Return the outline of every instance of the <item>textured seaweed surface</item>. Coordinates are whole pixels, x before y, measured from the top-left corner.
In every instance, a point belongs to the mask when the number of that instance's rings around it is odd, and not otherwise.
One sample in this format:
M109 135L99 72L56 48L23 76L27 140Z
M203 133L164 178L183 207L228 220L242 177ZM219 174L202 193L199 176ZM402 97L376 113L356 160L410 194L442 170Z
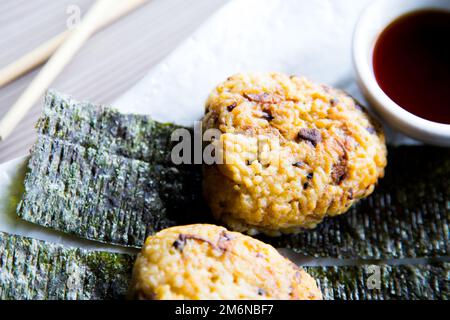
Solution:
M173 166L168 161L170 146L170 132L179 127L168 124L160 124L145 116L121 114L105 107L75 101L69 97L50 92L47 96L43 115L38 124L39 139L33 150L25 185L25 193L17 213L26 220L91 239L122 245L140 247L147 235L171 225L198 222L211 222L209 215L192 214L206 211L201 208L201 175L199 166ZM369 198L361 201L347 213L339 217L327 219L316 228L299 234L275 238L259 237L277 247L287 247L306 255L317 257L360 258L378 259L445 256L449 254L449 239L448 228L450 204L450 149L417 146L390 148L386 175Z
M170 157L171 147L173 143L170 138L173 131L182 127L173 124L154 121L147 115L123 114L111 108L86 102L79 102L66 95L50 91L46 94L43 114L37 125L39 134L64 140L88 148L93 148L113 154L122 156L155 164L167 164L172 165Z
M131 271L135 256L126 254L92 251L73 248L66 248L60 245L20 236L10 235L0 232L0 300L15 299L124 299L131 276ZM326 299L348 299L352 300L387 299L449 299L449 263L438 263L434 265L418 266L380 266L377 272L374 266L305 267L305 269L316 279Z
M201 183L199 175L182 174L175 168L157 166L66 143L55 139L40 137L29 165L31 170L26 179L26 192L18 211L19 215L27 220L87 238L121 245L140 246L147 235L170 225L206 221L205 217L181 216L186 210L185 204L193 203L200 197L198 187ZM449 150L427 147L403 147L390 149L390 163L385 177L372 195L342 216L328 219L313 230L306 231L298 235L275 238L263 237L263 240L277 247L288 247L299 253L317 257L360 258L376 259L447 256L449 251L449 236L448 232L450 171Z
M414 266L410 265L390 266L386 265L376 266L370 265L355 266L311 267L305 267L305 270L313 276L317 281L324 295L324 299L347 300L376 300L409 299L446 300L450 298L449 282L450 276L450 263L434 263L436 264Z
M298 235L273 238L263 237L263 240L277 247L288 247L299 253L316 257L361 258L376 259L418 257L426 257L449 256L449 236L450 188L450 149L418 146L389 148L389 159L385 178L381 180L374 193L368 198L361 201L347 213L339 217L327 219L315 229L303 232Z
M108 107L91 104L87 102L77 102L69 96L49 91L46 96L43 114L37 125L39 137L32 151L32 156L28 166L29 171L25 179L25 193L17 211L19 216L28 221L80 236L86 238L119 245L140 247L147 235L195 216L192 212L197 212L201 206L201 166L174 165L171 161L170 154L172 142L170 138L173 131L182 127L176 125L159 123L144 115L122 114Z
M90 239L120 245L140 247L147 235L175 224L174 214L177 221L184 221L179 212L189 212L186 207L196 203L194 187L201 184L199 176L193 175L191 171L183 171L177 168L160 165L152 165L146 162L115 155L111 155L104 151L84 147L54 138L50 138L41 135L35 145L28 165L30 170L25 179L25 192L17 210L19 216L28 221Z
M119 299L125 296L131 272L134 257L126 254L91 251L73 248L66 248L60 245L50 243L25 237L10 235L0 232L0 300L15 299L107 299Z

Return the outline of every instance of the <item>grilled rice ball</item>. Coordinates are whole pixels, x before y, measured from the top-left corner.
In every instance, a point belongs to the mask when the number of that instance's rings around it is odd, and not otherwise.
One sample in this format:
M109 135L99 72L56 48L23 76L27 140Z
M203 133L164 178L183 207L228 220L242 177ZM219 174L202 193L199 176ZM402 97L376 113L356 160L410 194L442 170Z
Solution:
M203 129L220 129L221 135L214 143L224 163L204 166L203 188L205 197L215 217L227 224L231 229L252 234L260 232L275 236L281 233L296 233L305 228L313 228L327 216L335 216L346 212L354 202L371 194L379 178L384 175L387 152L381 126L365 112L363 108L348 94L324 85L316 84L304 78L276 73L260 74L240 74L232 76L215 88L207 100Z
M222 227L204 224L191 225L174 227L163 230L152 236L148 237L135 263L129 297L136 299L299 299L317 300L323 298L314 279L304 271L282 256L271 246L260 241L236 232L231 232Z

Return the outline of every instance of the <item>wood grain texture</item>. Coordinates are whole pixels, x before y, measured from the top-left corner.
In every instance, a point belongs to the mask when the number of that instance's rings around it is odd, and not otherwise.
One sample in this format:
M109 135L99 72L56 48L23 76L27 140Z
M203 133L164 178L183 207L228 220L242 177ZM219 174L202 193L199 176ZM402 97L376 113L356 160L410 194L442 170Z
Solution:
M78 98L106 104L112 102L144 76L150 68L156 64L170 52L227 0L197 0L193 1L177 0L151 0L148 4L95 35L87 43L51 86L63 92L72 94ZM79 5L82 14L86 12L93 0L61 0L57 1L45 0L25 1L21 0L15 1L0 0L0 29L4 35L0 40L0 66L5 66L21 56L62 31L66 29L67 7L72 4ZM28 153L29 149L36 139L36 132L34 126L42 110L42 101L35 105L15 130L10 137L0 143L0 163ZM37 73L37 70L0 89L0 118L4 115Z

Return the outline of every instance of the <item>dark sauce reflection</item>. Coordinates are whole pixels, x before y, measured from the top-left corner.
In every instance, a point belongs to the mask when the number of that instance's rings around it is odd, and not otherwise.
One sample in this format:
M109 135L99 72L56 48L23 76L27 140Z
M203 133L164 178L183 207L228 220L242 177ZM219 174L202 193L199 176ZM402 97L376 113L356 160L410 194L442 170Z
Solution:
M400 17L388 26L381 34L375 46L373 57L373 65L376 79L383 91L394 101L404 109L422 118L441 123L450 124L450 12L434 10L422 10Z

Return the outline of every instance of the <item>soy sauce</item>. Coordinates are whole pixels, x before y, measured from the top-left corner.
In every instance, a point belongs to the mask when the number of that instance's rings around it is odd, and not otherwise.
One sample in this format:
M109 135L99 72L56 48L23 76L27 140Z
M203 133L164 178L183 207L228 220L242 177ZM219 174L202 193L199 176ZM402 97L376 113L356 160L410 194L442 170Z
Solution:
M420 117L436 122L450 124L450 12L434 10L423 10L404 15L393 22L382 32L376 43L373 54L373 65L376 79L383 91L394 101L404 109Z

